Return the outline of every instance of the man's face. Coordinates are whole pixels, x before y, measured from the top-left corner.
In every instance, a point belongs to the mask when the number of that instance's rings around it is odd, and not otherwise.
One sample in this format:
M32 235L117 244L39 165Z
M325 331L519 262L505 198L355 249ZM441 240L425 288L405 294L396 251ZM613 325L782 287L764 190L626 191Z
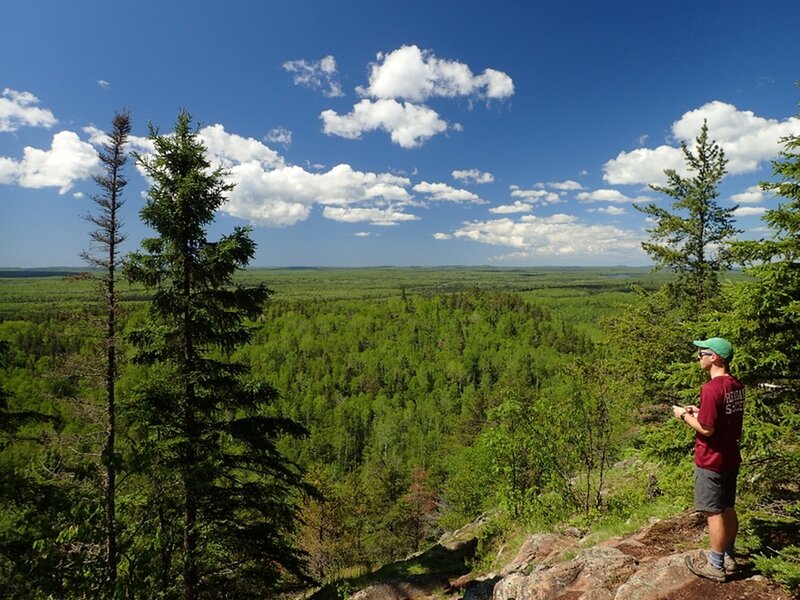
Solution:
M700 348L698 352L697 356L699 363L701 369L706 370L710 369L716 356L714 352L708 349L704 348Z

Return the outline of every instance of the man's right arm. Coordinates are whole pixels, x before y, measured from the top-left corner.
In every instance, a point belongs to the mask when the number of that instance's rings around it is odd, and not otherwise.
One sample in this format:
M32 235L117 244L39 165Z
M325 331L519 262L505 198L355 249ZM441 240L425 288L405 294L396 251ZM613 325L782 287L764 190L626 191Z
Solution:
M681 407L679 406L673 406L673 410L675 417L683 420L686 424L697 432L709 438L713 434L715 430L713 426L708 427L700 423L697 417L699 410L694 406Z

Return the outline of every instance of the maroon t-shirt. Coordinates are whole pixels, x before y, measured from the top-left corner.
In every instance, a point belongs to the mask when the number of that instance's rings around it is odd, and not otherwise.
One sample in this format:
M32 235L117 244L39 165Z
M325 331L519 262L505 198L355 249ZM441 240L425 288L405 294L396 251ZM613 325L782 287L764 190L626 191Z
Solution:
M742 428L744 409L744 388L740 381L729 374L711 378L700 390L700 404L698 418L699 423L706 427L714 427L714 433L707 437L697 432L695 439L695 464L702 468L717 472L726 472L738 466L742 462L739 447Z

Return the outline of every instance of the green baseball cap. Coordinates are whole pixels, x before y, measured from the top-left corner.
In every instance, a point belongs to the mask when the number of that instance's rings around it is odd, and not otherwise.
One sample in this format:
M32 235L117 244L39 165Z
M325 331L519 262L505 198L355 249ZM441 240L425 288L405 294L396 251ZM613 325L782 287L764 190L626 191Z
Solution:
M731 361L734 355L733 348L730 342L723 338L716 337L705 340L697 340L693 341L694 346L701 348L709 349L727 361Z

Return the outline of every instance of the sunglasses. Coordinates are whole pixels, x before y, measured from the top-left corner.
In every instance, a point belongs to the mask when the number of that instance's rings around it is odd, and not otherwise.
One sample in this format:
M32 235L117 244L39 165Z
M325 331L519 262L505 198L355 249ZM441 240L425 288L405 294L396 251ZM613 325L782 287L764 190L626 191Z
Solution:
M712 352L705 352L702 351L698 352L698 358L705 356L712 356L715 354Z

